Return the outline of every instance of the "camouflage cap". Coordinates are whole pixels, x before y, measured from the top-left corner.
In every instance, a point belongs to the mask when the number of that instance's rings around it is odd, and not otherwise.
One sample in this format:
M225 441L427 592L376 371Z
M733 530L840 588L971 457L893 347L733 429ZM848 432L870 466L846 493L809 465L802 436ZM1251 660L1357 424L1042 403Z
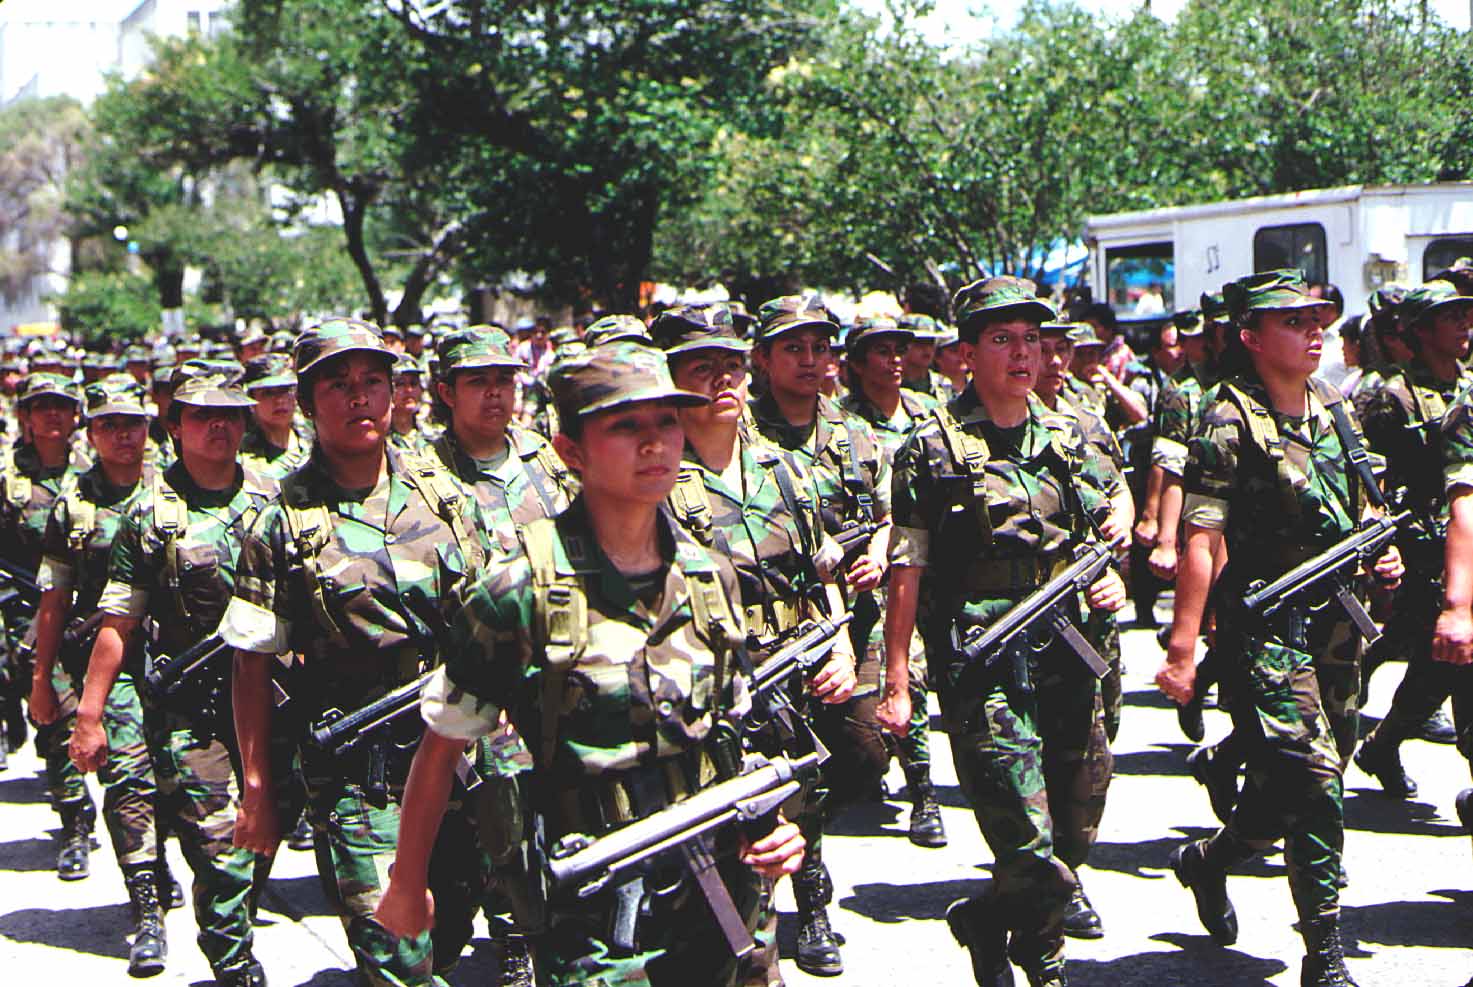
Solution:
M109 415L124 415L147 418L148 413L144 406L142 388L132 376L127 374L113 374L87 385L84 390L85 408L85 417L90 420Z
M1434 280L1407 292L1399 308L1403 326L1409 329L1430 328L1432 320L1437 313L1454 308L1466 308L1473 305L1473 297L1462 295L1451 282L1440 280Z
M896 320L887 316L875 316L863 319L846 334L845 347L850 352L856 352L861 348L881 336L898 336L908 343L915 337L911 330L900 326Z
M815 292L808 292L800 295L786 295L766 301L759 307L759 326L757 338L760 342L766 342L788 332L803 328L821 329L831 337L837 335L839 326L824 304L821 296Z
M1178 331L1178 335L1184 337L1192 337L1202 335L1205 330L1203 313L1195 309L1177 312L1173 316L1172 323Z
M296 375L292 370L290 357L283 353L275 352L256 357L247 362L241 382L243 389L248 393L258 389L264 389L294 386L297 381Z
M1371 293L1367 301L1367 308L1373 319L1385 314L1395 314L1404 300L1408 290L1406 286L1392 283L1385 285Z
M381 330L370 323L351 318L334 318L305 330L296 340L294 348L294 369L299 377L315 368L324 361L349 352L366 352L380 354L387 363L392 363L395 355L384 346Z
M155 389L173 387L173 376L176 368L173 366L159 366L154 368L151 374L151 387Z
M389 323L382 328L382 337L386 339L392 338L397 339L403 339L403 334L402 329L395 324Z
M271 335L268 349L273 352L281 352L291 355L296 336L290 330L279 330Z
M560 412L580 417L631 403L650 401L670 401L683 406L699 406L709 402L705 396L677 388L672 381L666 354L646 345L629 341L616 341L597 346L556 360L549 371L548 383Z
M1076 348L1086 348L1105 345L1098 336L1092 324L1085 322L1072 324L1069 333L1069 338Z
M910 330L915 340L922 342L937 342L944 334L939 324L934 318L928 315L916 313L905 313L900 316L897 321L900 326Z
M426 329L424 325L418 323L414 323L405 328L404 333L406 337L423 337L426 333Z
M1010 317L1039 322L1056 320L1057 315L1052 306L1037 297L1037 286L1030 280L1009 276L997 276L972 282L957 291L952 303L961 337L966 338L986 320Z
M231 408L255 408L255 401L238 385L238 378L223 373L206 371L174 375L173 403L200 407Z
M393 377L410 376L421 376L425 373L425 369L416 358L407 353L397 354L392 370Z
M446 334L438 341L436 350L440 375L447 376L454 370L489 367L525 368L527 364L516 355L513 341L504 331L485 325L476 325Z
M256 325L250 325L240 332L237 339L240 346L253 345L262 343L267 341L267 337L262 328Z
M1432 277L1429 281L1447 281L1466 294L1473 283L1473 258L1465 257L1456 258L1450 266Z
M650 326L650 335L656 346L668 355L672 355L705 348L715 348L745 351L751 346L738 332L730 308L724 303L719 302L706 305L686 305L667 310L659 315Z
M17 390L17 403L23 405L30 401L47 396L54 396L68 399L80 405L81 399L77 387L70 378L57 374L46 372L32 372L21 383Z
M1071 341L1078 324L1072 322L1054 320L1040 323L1040 333L1045 335L1069 337Z
M758 318L754 316L749 312L744 303L739 300L732 299L725 302L731 313L734 324L739 334L750 338L753 329L758 322Z
M1325 307L1334 307L1331 302L1311 295L1302 273L1296 269L1281 269L1255 273L1225 284L1223 290L1224 301L1233 320L1239 323L1252 312Z
M549 335L549 341L552 346L559 349L572 345L581 345L584 341L577 329L566 325L555 330Z
M938 323L938 328L940 332L940 336L937 340L937 349L940 350L951 346L956 345L960 342L960 336L955 327L942 323Z
M583 336L584 342L591 347L618 341L638 342L647 345L653 344L648 328L643 321L632 315L621 314L603 316L590 325Z
M152 362L152 355L147 347L139 345L133 345L127 347L124 352L124 360L125 364L147 364Z
M180 338L176 344L176 350L182 353L186 351L196 353L200 352L203 348L205 342L197 335L188 335Z
M1230 316L1225 302L1221 292L1202 293L1198 301L1204 323L1229 322Z

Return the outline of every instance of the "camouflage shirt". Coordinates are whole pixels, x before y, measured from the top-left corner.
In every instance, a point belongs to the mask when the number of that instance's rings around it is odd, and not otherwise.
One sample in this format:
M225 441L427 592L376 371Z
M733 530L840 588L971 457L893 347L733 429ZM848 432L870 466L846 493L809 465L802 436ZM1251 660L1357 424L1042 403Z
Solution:
M496 465L484 464L471 457L456 439L452 430L448 429L430 446L431 455L474 492L490 535L503 552L517 551L517 528L539 518L553 516L567 507L575 480L547 441L529 430L512 426L507 429L507 455Z
M1187 455L1187 445L1196 429L1206 386L1204 378L1189 362L1162 388L1153 412L1154 434L1151 455L1152 464L1179 478L1184 474Z
M586 599L586 624L580 630L583 640L554 700L560 712L550 764L543 753L543 705L549 668L531 565L526 554L499 557L461 593L454 609L446 664L423 692L421 710L428 725L442 735L469 740L493 731L503 709L536 754L539 782L556 790L577 789L588 777L626 771L691 749L706 737L716 718L745 700L744 688L736 680L718 690L718 654L727 650L694 618L692 576L717 580L728 606L720 617L734 634L741 634L736 577L726 562L708 553L663 510L658 530L664 568L634 581L620 573L600 550L581 499L553 521L552 551L557 571L574 578Z
M37 570L41 561L44 535L51 509L59 496L76 482L77 475L70 465L48 469L43 467L33 446L23 445L13 449L10 460L0 474L0 555L13 564L33 572Z
M261 476L279 480L283 479L286 475L305 464L310 455L311 445L300 436L295 429L289 432L287 447L281 447L272 443L262 430L252 427L247 432L240 449L239 458L242 465Z
M1338 396L1332 389L1312 381L1307 415L1300 420L1268 410L1283 454L1275 457L1266 443L1255 436L1253 408L1272 409L1262 383L1251 372L1226 381L1204 405L1201 424L1189 444L1184 490L1183 520L1201 527L1225 531L1230 557L1268 562L1300 559L1351 532L1358 521L1359 507L1353 503L1352 474L1326 402Z
M242 545L235 593L219 632L234 648L269 654L298 653L303 657L298 686L304 714L312 715L333 706L346 710L361 706L433 665L448 628L447 601L473 571L448 522L422 497L406 471L416 464L389 448L387 473L373 489L352 491L335 484L315 452L307 465L282 482L281 496L264 507ZM310 578L301 543L290 538L286 503L303 513L324 507L330 520L330 535L312 560L318 575ZM482 537L475 499L461 495L452 502L469 537ZM454 480L440 472L444 482L459 491Z
M912 430L935 409L942 406L940 402L929 396L902 387L900 407L894 417L888 417L857 388L848 393L840 403L841 410L860 418L869 424L878 439L887 460L893 461L895 454Z
M1462 391L1454 400L1443 417L1441 427L1441 444L1443 460L1443 478L1446 497L1451 500L1458 488L1473 488L1473 387Z
M119 524L109 558L107 581L98 606L109 614L137 619L151 618L160 650L173 655L197 643L216 629L237 583L236 561L243 536L257 513L275 492L275 484L237 467L235 483L221 491L205 490L197 486L180 461L142 487ZM183 520L177 531L171 531L176 520ZM173 503L178 503L179 518L175 518Z
M1125 457L1117 438L1102 418L1086 407L1073 403L1072 399L1061 394L1057 398L1055 412L1077 420L1087 446L1093 452L1082 459L1080 477L1107 498L1113 498L1125 490Z

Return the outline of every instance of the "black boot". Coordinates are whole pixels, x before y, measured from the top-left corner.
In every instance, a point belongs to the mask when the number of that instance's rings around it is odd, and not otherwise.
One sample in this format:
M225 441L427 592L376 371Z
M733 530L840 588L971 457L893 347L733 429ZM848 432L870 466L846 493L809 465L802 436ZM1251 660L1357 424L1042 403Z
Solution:
M1213 811L1221 822L1226 823L1231 816L1238 796L1237 764L1214 747L1209 746L1195 749L1188 755L1187 762L1190 771L1195 780L1206 788Z
M28 735L28 725L26 716L18 699L11 703L7 703L4 718L4 730L7 749L12 752L17 752L21 750Z
M1176 713L1180 729L1185 736L1194 743L1201 743L1205 735L1205 723L1203 713L1205 697L1200 691L1192 697L1188 702L1178 707Z
M1193 892L1199 919L1213 940L1220 945L1231 945L1236 941L1238 934L1238 922L1235 910L1226 892L1226 872L1212 866L1205 860L1203 840L1179 846L1171 855L1170 864L1180 883Z
M1067 979L1064 972L1064 967L1061 965L1057 967L1041 971L1028 971L1027 976L1029 987L1067 987Z
M0 773L8 769L8 744L7 739L4 734L4 730L0 728Z
M946 846L948 842L929 772L929 765L912 766L906 765L908 791L913 807L909 825L909 839L915 845L928 848L938 848Z
M293 850L304 851L311 851L314 847L314 837L310 822L304 814L286 841L289 848Z
M158 892L159 878L154 864L126 865L124 872L135 927L129 954L128 972L131 977L139 978L155 976L164 970L167 957L167 944L163 910Z
M991 902L982 896L956 900L947 909L946 920L952 935L970 953L975 982L980 987L1014 987L1014 977L1007 953L1007 928L997 915Z
M1415 738L1436 744L1453 745L1457 743L1457 731L1452 721L1440 707L1432 713L1412 734Z
M511 934L498 939L501 946L501 977L498 983L503 987L534 987L535 981L534 967L529 942L525 936Z
M1457 797L1455 803L1457 814L1464 828L1469 834L1473 836L1473 787L1462 791Z
M830 926L826 908L832 897L833 890L830 876L819 855L809 850L799 871L793 878L793 887L799 921L795 961L800 970L815 976L837 976L844 971L838 940Z
M1081 883L1077 883L1064 915L1063 930L1066 936L1085 939L1098 939L1104 936L1102 921L1084 891Z
M266 978L262 965L252 957L215 972L217 987L266 987Z
M56 866L58 877L64 881L74 881L87 878L90 873L90 853L96 816L95 806L89 797L81 801L62 803L58 809L63 821Z
M157 891L159 899L166 910L172 910L184 906L184 897L182 887L175 878L167 862L162 844L160 846L157 867Z
M1331 916L1305 923L1302 928L1307 950L1301 969L1301 987L1357 987L1344 964L1343 948L1337 917Z
M1398 746L1390 743L1375 743L1369 738L1354 755L1354 762L1363 772L1375 777L1388 797L1400 799L1415 799L1418 793L1417 786L1407 774L1400 759Z

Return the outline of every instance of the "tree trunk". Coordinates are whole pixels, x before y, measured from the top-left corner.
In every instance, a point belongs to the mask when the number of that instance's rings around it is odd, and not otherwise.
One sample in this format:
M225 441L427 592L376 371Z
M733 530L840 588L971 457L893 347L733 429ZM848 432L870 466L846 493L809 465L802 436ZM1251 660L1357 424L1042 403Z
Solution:
M382 288L366 249L364 238L364 224L368 202L340 186L335 190L344 218L343 228L348 252L362 280L368 302L369 319L377 325L382 325L387 314L387 305Z

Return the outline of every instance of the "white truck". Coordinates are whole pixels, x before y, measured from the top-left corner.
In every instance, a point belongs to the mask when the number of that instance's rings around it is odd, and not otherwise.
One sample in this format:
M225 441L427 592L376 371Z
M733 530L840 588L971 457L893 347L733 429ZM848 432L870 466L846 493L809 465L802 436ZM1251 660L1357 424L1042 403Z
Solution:
M1224 282L1256 271L1298 267L1310 282L1332 282L1343 292L1347 316L1365 312L1368 294L1386 283L1418 284L1449 267L1459 257L1473 257L1473 181L1417 185L1357 185L1170 208L1095 216L1087 219L1085 241L1089 251L1089 277L1095 300L1107 300L1122 318L1144 317L1197 307L1200 293L1218 290Z

